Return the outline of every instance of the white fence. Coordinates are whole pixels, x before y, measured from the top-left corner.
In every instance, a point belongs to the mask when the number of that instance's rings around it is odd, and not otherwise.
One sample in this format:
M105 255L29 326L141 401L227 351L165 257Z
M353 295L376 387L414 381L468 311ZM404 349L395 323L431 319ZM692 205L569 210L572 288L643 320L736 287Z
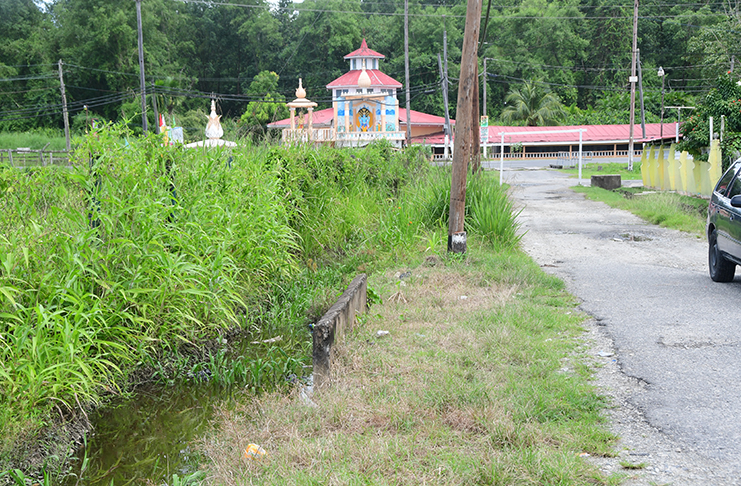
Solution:
M504 153L504 160L510 160L539 159L554 159L560 161L578 163L579 152L569 152L561 151L559 152L538 152L524 153L520 152L508 153ZM582 152L582 160L585 161L596 158L609 158L613 157L628 158L629 150L609 150L607 151L586 151ZM434 154L434 161L442 161L446 160L444 154ZM496 153L489 153L489 160L500 159L500 154ZM636 149L634 152L634 157L642 157L642 150ZM448 155L448 160L452 160L452 155Z
M282 139L284 143L306 143L310 142L323 143L332 143L338 146L352 146L363 145L381 139L392 141L392 142L405 140L406 133L400 131L396 132L337 132L332 128L315 128L310 131L306 129L284 129L282 132Z
M19 148L15 149L0 149L0 165L8 164L13 167L31 167L55 165L61 166L65 166L69 165L69 158L67 152L63 150L33 150L29 148Z

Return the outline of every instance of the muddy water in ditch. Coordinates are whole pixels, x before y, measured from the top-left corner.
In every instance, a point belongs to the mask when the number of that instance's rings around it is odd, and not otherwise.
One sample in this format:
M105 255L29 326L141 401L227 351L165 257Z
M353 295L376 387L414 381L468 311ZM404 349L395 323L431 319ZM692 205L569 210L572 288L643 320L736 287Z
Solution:
M169 387L150 387L139 390L133 398L112 403L90 416L95 431L87 437L86 448L78 452L73 471L80 479L72 477L66 482L67 486L83 485L120 486L130 484L171 484L173 473L181 478L198 470L200 458L192 444L193 440L206 431L216 403L223 403L230 393L226 388L204 384L184 383ZM88 466L84 471L80 470L86 458ZM235 444L235 452L240 448Z

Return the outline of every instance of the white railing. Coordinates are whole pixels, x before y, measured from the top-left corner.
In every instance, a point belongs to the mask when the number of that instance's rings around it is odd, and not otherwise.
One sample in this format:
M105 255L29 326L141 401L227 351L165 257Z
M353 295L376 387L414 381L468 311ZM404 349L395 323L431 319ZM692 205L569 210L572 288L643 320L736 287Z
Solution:
M405 140L405 132L338 132L336 135L336 140L341 141L362 142L378 140L380 138L391 140Z
M394 141L403 141L405 138L405 132L400 131L396 132L337 132L332 128L315 128L311 130L311 137L309 137L309 130L303 129L284 129L282 132L282 141L288 143L305 143L310 142L327 143L331 142L338 143L342 145L355 145L365 143L369 143L376 140L382 139Z
M334 131L332 128L313 128L311 131L311 137L309 137L309 130L305 129L297 129L293 130L289 129L284 129L282 132L282 138L283 142L294 143L306 143L310 141L323 143L324 142L332 142L335 140Z
M515 153L505 153L503 158L508 160L537 159L549 159L566 160L578 162L579 152L540 152L524 153L517 152ZM628 157L629 151L625 150L608 150L606 151L586 151L582 152L582 160L585 161L593 158ZM444 154L433 154L433 160L438 161L446 161ZM496 153L489 152L489 160L499 159L500 155ZM634 151L634 158L640 158L643 151L638 149ZM452 155L449 155L447 160L452 160Z

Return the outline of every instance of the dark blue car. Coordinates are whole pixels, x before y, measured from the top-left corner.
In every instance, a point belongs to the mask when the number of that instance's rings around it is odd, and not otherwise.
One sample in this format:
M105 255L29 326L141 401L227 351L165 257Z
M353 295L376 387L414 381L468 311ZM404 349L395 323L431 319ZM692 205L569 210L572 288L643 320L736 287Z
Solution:
M709 247L709 272L712 280L718 282L731 282L734 278L736 265L741 265L741 173L741 159L739 159L726 171L718 182L711 197L708 209L707 232Z

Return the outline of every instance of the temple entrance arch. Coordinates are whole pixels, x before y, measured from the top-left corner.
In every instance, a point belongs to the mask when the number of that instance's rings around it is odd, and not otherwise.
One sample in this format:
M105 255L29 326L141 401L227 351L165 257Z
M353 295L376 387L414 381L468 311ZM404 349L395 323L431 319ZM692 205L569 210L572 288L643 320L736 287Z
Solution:
M358 130L364 132L373 131L373 127L375 126L374 119L375 118L372 110L367 106L361 106L357 111L355 118L355 123Z

